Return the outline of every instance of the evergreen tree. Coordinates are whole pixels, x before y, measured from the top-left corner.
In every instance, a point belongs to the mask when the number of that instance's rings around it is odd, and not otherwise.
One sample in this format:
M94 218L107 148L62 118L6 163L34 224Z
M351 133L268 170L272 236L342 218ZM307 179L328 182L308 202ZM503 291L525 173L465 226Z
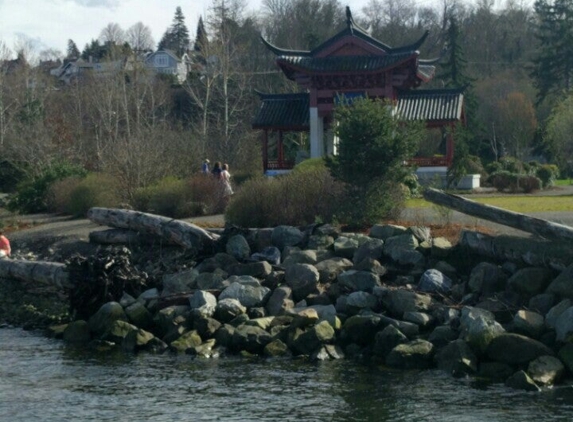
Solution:
M69 38L67 48L66 59L70 60L74 60L79 58L80 56L80 52L77 46L73 40Z
M190 42L189 32L185 24L185 19L180 6L177 6L172 25L167 30L164 34L158 46L159 50L166 49L171 50L176 53L179 58L188 51Z
M533 61L534 66L531 75L538 90L538 105L550 94L563 91L567 92L571 89L573 73L573 2L569 0L537 0L533 6L539 22L537 36L540 43L540 47Z
M202 17L201 15L199 18L194 45L194 51L199 54L201 54L208 42L207 35Z

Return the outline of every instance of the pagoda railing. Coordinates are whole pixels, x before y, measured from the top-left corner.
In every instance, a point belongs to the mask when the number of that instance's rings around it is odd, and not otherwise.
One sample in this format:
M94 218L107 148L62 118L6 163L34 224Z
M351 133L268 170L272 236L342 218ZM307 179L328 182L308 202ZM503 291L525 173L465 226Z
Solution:
M409 160L406 162L410 165L414 165L420 167L431 167L448 166L449 164L448 159L445 155L441 157L416 157Z
M268 160L266 164L266 170L289 170L293 168L294 168L295 162L293 161L288 161Z

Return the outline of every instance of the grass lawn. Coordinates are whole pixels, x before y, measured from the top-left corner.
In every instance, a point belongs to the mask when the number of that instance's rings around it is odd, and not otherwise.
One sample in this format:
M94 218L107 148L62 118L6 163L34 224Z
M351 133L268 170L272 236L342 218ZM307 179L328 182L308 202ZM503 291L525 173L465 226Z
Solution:
M567 211L573 212L573 196L528 196L509 195L505 196L500 196L468 198L477 202L494 206L515 212L526 213L536 212ZM422 199L411 199L407 201L407 208L425 208L432 207L433 204Z
M568 186L573 184L573 179L558 179L560 180L556 180L554 184L556 185L554 186Z

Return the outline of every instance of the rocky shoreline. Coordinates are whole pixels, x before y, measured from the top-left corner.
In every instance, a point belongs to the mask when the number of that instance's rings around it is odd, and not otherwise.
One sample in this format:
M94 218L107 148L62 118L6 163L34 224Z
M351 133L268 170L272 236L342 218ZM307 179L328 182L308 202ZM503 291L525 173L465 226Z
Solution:
M210 359L235 354L274 357L306 357L311 360L353 358L402 369L439 368L455 376L478 376L519 389L537 391L543 387L572 381L573 366L573 266L551 267L527 265L527 254L515 254L515 260L505 249L502 261L477 254L462 243L453 246L445 239L432 237L428 227L373 226L368 234L342 233L331 225L314 225L303 229L289 226L255 230L229 228L223 232L208 255L180 256L177 265L164 265L161 271L148 270L160 260L140 259L132 271L116 270L112 276L120 280L138 280L139 289L114 293L90 312L77 312L73 322L49 327L50 333L75 346L102 349L120 348L127 352L186 353ZM81 278L78 268L94 267L93 263L76 259L67 263L71 277ZM104 267L111 268L118 262L130 264L131 255L125 248L120 260L116 252Z

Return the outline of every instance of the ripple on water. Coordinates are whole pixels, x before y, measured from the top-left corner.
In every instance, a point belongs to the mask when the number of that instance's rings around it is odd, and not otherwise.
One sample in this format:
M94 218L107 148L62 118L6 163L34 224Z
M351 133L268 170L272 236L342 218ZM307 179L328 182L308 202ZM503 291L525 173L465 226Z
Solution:
M385 371L347 361L329 362L314 365L302 361L229 358L213 360L194 359L186 355L138 355L85 353L65 348L62 342L19 330L5 329L0 331L0 421L103 421L132 420L173 421L177 420L208 421L411 421L480 422L541 420L548 421L573 421L573 387L562 387L540 393L527 393L510 390L500 385L479 387L471 379L454 379L438 371L410 372Z

